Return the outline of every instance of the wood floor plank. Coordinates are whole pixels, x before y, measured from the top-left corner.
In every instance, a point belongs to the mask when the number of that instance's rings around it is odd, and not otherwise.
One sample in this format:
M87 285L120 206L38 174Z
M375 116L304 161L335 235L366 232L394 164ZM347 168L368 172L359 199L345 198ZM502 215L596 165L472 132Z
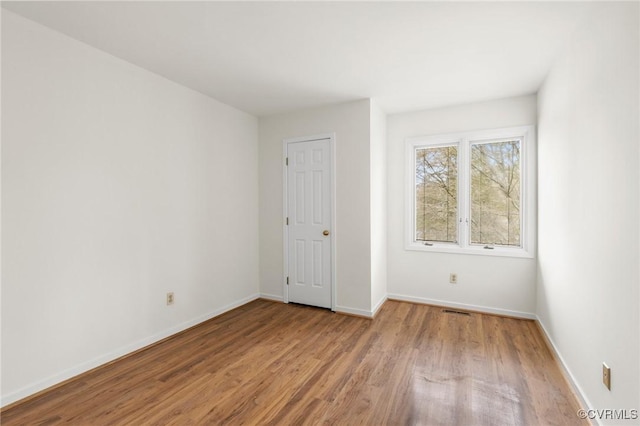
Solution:
M579 407L537 326L531 321L474 313L467 315L446 312L440 307L387 301L374 320L338 315L322 309L257 300L197 326L149 348L83 375L24 403L15 405L0 412L2 425L201 425L205 424L316 425L322 424L367 425L587 425L575 415Z

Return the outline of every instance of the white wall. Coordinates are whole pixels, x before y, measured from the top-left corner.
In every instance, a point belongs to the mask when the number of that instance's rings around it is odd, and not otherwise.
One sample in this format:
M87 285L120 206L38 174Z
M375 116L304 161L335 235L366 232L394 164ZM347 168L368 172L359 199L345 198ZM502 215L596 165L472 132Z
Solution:
M390 297L455 306L480 308L506 314L532 316L535 311L535 299L536 265L535 259L515 258L408 251L404 249L405 139L410 137L532 124L536 124L536 97L532 95L521 97L393 115L387 117L388 145L388 292ZM458 285L449 284L449 275L454 272L458 274Z
M371 129L370 136L370 185L371 245L371 306L374 313L386 299L387 289L387 166L386 162L387 152L386 116L375 100L371 100L370 125Z
M258 249L257 119L20 17L3 10L2 27L2 401L3 405L166 336L258 294ZM175 305L165 307L165 292L175 291Z
M569 50L553 67L539 94L539 267L537 287L538 315L583 393L594 409L640 409L639 359L640 305L638 299L640 281L639 244L640 195L639 68L639 3L608 4L576 36ZM612 390L607 390L601 382L601 362L606 362L612 369Z
M336 240L336 266L337 284L336 310L357 314L368 315L371 311L370 163L370 100L363 100L262 118L259 123L260 205L260 290L263 295L277 299L283 299L283 244L282 237L283 215L283 186L282 175L283 159L282 144L284 139L328 133L336 133L336 219L333 235Z

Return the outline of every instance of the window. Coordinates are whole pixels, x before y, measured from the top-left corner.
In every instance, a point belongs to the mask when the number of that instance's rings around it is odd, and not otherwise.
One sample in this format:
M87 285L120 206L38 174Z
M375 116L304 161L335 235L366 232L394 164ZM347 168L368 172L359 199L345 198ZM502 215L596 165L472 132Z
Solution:
M407 140L407 225L406 248L410 250L433 251L525 257L533 257L534 250L535 220L535 143L533 126L416 138Z
M520 161L520 151L521 141L517 139L507 141L476 143L470 145L471 154L470 165L471 172L470 183L470 228L471 244L480 244L510 246L520 247L520 194L521 190Z
M428 147L417 148L415 152L416 162L416 224L416 241L430 241L457 242L457 171L458 151L457 146Z

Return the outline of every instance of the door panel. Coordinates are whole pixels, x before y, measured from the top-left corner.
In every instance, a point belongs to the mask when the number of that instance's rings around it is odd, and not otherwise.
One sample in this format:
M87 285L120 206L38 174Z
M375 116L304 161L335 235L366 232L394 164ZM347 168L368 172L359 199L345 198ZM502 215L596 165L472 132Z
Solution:
M290 143L286 146L288 160L287 173L288 255L288 275L289 279L288 294L288 301L327 308L331 308L331 237L331 160L329 139ZM323 235L326 230L329 235Z

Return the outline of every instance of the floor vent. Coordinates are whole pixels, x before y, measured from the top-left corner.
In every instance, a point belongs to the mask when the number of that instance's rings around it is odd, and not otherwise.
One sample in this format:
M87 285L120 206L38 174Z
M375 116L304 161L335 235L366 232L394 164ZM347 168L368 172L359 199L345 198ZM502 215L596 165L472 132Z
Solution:
M469 316L471 316L472 315L468 312L453 310L447 309L443 309L442 312L446 313L462 315Z

